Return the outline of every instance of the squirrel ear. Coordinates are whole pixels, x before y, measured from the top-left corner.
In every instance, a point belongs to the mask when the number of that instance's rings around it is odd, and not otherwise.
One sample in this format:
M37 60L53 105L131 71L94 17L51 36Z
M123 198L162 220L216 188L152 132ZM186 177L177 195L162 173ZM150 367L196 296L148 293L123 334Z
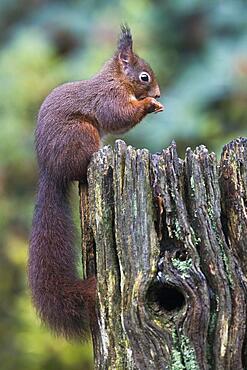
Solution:
M128 26L129 25L122 25L121 28L121 33L119 38L118 49L118 56L123 65L129 64L130 61L133 55L132 46L133 42L132 41L132 37L130 29Z

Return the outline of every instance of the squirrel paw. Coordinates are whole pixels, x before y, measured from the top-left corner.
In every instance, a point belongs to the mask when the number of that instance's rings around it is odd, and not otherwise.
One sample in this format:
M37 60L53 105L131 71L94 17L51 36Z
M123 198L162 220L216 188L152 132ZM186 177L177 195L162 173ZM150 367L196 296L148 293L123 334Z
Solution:
M147 99L146 97L147 105L147 109L148 113L152 113L152 112L156 113L160 112L164 110L164 106L154 98L148 97Z

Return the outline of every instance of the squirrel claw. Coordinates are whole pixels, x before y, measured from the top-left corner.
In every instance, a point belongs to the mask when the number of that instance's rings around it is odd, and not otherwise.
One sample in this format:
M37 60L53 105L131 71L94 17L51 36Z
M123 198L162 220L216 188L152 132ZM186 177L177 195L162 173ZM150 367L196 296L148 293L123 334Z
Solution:
M155 113L156 113L164 111L164 106L162 105L159 109L155 110L154 114Z
M162 112L164 109L164 107L161 103L157 102L155 111L153 112L155 113Z

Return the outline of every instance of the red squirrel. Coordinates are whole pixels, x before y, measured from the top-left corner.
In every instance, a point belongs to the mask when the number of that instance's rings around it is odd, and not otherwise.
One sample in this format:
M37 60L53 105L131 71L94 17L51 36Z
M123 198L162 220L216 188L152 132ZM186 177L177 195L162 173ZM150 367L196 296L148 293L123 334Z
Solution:
M66 83L56 88L47 96L42 105L39 112L35 137L37 157L39 168L39 186L33 220L29 252L28 273L33 302L42 321L47 325L57 334L61 334L69 339L76 338L82 340L88 339L90 323L95 319L96 287L96 277L83 280L78 276L76 266L77 260L74 246L74 230L69 203L69 191L71 182L78 181L87 182L87 168L93 153L99 150L102 137L109 133L124 133L133 127L149 113L163 111L163 106L156 99L161 95L154 73L149 65L134 53L132 47L132 35L128 26L122 26L117 50L113 56L103 67L101 71L89 80Z

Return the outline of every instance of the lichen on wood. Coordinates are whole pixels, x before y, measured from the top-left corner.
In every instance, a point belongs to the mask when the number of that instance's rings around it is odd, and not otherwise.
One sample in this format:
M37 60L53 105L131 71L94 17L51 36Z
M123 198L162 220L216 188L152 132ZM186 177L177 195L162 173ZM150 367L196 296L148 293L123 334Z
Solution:
M85 209L82 214L84 263L87 277L95 270L97 274L97 295L98 333L93 333L96 369L155 369L188 370L197 369L238 370L247 368L246 327L246 289L247 259L245 251L247 247L247 139L238 139L224 147L220 163L213 154L202 145L194 150L187 149L184 161L178 157L175 143L158 154L151 154L145 149L134 149L118 139L113 149L108 146L94 154L88 170L88 198L82 195L81 207ZM91 256L95 250L95 259Z

